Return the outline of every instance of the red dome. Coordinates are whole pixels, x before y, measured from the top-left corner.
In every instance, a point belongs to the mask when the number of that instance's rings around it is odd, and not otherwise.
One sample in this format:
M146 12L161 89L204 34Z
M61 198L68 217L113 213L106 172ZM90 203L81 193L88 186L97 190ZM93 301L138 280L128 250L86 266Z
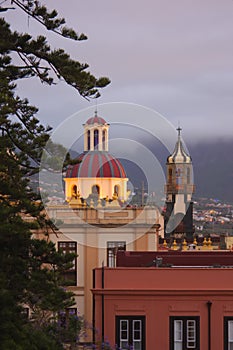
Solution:
M95 117L90 117L86 122L86 124L91 125L96 123L97 124L103 125L107 123L106 122L103 118L98 116L93 116Z
M125 178L127 177L124 169L122 165L119 160L115 158L106 152L91 151L89 152L84 152L77 158L82 162L77 164L69 166L66 174L66 178L92 177L101 177Z

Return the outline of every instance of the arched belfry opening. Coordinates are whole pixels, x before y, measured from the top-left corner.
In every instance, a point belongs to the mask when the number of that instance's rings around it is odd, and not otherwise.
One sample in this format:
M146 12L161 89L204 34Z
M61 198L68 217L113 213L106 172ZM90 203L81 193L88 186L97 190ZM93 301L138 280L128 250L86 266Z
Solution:
M99 141L99 131L100 130L96 129L94 131L94 149L98 149Z
M102 150L105 151L106 149L106 135L107 131L104 129L102 133Z
M87 133L87 149L89 152L90 148L90 130L88 130Z

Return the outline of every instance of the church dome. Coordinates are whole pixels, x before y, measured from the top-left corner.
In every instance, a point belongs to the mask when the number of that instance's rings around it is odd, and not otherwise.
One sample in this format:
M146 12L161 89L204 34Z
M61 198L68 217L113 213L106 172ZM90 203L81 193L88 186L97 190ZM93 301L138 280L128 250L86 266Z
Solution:
M88 125L95 125L93 124L103 125L107 124L105 120L103 118L96 115L92 117L91 117L87 120L85 124Z
M191 163L192 161L192 160L189 154L186 152L182 143L180 134L181 128L178 128L178 139L176 143L175 148L172 154L167 158L167 162L170 163Z
M122 165L119 160L115 158L107 152L99 151L92 151L90 152L85 152L80 155L77 159L81 161L81 162L74 165L70 165L67 170L66 174L66 178L125 178L127 177L124 169Z

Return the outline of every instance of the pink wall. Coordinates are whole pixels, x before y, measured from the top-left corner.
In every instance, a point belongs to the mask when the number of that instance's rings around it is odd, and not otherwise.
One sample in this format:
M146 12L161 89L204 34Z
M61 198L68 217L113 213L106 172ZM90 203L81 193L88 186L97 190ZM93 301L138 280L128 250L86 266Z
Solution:
M146 350L152 350L156 349L165 350L169 350L169 316L200 316L200 349L204 350L208 348L208 311L207 302L212 301L211 314L211 350L219 350L223 349L223 316L233 316L233 268L114 268L116 269L104 268L104 289L101 288L101 269L96 269L96 287L93 292L96 300L96 328L101 332L101 296L104 292L104 325L105 337L113 344L115 344L115 317L118 315L146 315Z

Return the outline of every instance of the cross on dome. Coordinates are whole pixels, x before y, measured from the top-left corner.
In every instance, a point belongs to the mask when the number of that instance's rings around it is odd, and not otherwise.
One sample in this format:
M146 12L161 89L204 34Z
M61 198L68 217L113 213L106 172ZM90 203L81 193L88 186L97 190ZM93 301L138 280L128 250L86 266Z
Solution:
M176 143L175 148L172 154L167 158L167 162L170 163L191 163L191 158L187 152L186 151L181 140L181 131L182 129L179 125L177 129L176 129L178 132L178 139Z
M179 125L177 129L175 129L179 132L178 133L179 138L181 135L181 131L182 129Z

